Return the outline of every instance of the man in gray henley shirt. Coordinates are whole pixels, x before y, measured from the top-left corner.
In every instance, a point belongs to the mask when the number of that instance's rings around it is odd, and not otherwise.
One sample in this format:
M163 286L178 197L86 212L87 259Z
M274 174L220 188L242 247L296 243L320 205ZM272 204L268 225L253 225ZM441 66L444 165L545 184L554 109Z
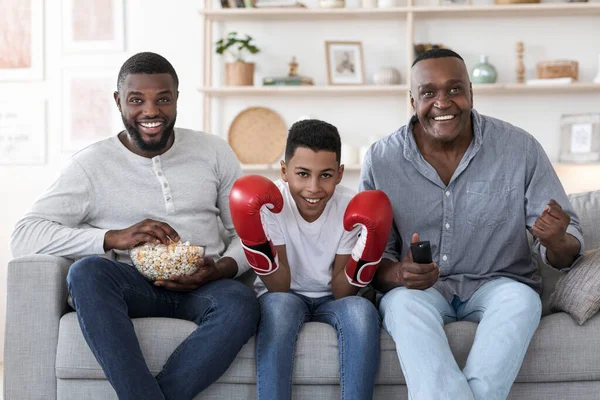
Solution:
M117 135L89 146L77 153L55 183L49 188L18 223L12 235L11 245L14 257L29 254L49 254L78 260L71 266L67 279L69 291L85 339L120 399L191 399L225 372L243 345L255 331L260 312L257 301L251 289L233 278L249 269L231 220L228 198L231 186L241 174L240 166L232 150L225 141L215 135L174 128L178 93L178 78L172 65L159 54L139 53L126 60L120 71L115 99L126 129ZM129 262L127 250L146 242L167 244L171 238L205 246L206 254L197 273L187 277L178 277L153 283L146 280ZM130 317L170 317L193 321L199 326L172 354L156 379L146 366ZM231 242L227 248L219 232L219 218ZM116 255L115 260L102 257L107 251Z

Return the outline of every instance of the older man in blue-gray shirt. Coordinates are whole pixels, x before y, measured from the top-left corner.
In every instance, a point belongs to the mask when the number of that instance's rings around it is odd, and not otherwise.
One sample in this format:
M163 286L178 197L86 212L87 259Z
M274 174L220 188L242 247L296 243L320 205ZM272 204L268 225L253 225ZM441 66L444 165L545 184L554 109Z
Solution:
M394 339L411 399L483 399L488 400L505 399L519 370L531 338L539 323L541 312L539 293L541 279L536 273L536 264L533 253L538 251L544 262L557 268L567 268L583 251L583 240L577 217L571 208L564 190L540 144L528 133L508 123L482 115L473 110L473 95L468 73L462 58L450 50L438 49L421 54L412 65L411 102L415 112L407 125L373 145L366 155L361 177L361 190L378 189L387 193L394 208L394 227L383 259L374 281L375 287L386 293L379 304L384 326ZM443 324L459 320L479 322L473 345L464 369L460 370L449 347ZM416 264L409 251L410 244L421 240L430 240L434 263ZM536 239L532 250L527 238L526 228Z

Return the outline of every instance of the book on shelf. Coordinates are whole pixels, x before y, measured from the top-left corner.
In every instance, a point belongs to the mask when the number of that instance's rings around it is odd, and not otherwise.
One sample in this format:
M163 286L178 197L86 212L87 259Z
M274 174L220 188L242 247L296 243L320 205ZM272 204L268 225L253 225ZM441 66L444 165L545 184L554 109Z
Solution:
M291 77L287 76L281 77L267 77L263 78L263 86L288 86L309 85L314 85L312 78L301 76L295 76Z
M557 85L566 85L570 84L574 82L573 78L569 77L565 77L563 78L556 78L534 79L530 79L526 80L526 85L542 86L546 85L550 86Z
M224 8L249 8L253 7L252 2L252 0L220 0L221 7Z
M260 8L268 8L289 7L306 7L300 3L296 0L257 0L255 6L255 7Z

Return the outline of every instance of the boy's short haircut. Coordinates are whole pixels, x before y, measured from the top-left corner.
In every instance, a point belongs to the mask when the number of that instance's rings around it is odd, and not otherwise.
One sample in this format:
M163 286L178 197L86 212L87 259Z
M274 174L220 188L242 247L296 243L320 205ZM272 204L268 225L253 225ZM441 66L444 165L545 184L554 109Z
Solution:
M316 152L321 151L326 151L335 152L336 156L336 160L339 165L341 158L341 139L337 128L331 124L320 120L312 119L308 119L299 121L293 124L289 131L287 139L285 154L285 162L288 163L295 153L295 150L299 147L303 147L308 148Z

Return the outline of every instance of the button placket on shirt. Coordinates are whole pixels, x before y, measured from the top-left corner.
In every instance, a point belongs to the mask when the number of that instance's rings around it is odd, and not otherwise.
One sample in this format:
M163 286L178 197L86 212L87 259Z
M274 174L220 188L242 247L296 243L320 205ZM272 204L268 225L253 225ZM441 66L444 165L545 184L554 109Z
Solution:
M163 197L167 213L172 213L175 211L170 187L169 183L165 176L163 172L160 157L161 156L157 156L152 159L154 164L152 164L154 172L162 188Z
M449 269L450 262L453 227L452 221L454 220L454 204L451 190L447 188L442 191L443 217L443 226L440 245L440 269Z

